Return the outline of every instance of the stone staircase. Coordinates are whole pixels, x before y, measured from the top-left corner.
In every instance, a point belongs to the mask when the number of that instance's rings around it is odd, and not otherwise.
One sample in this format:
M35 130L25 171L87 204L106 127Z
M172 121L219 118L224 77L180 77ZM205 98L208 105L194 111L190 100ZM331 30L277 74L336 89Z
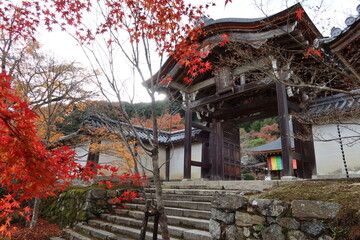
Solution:
M216 191L234 192L240 194L240 192L258 190L253 185L251 190L247 189L250 185L245 185L241 188L238 181L233 187L224 187L224 185L198 184L194 182L166 183L163 186L163 194L165 201L165 211L167 215L169 231L172 239L195 240L210 240L209 227L211 200ZM73 229L64 229L61 237L51 239L54 240L91 240L98 239L102 240L139 239L141 225L144 214L145 202L143 199L135 199L130 203L128 203L126 209L116 209L111 213L101 214L98 219L92 219L85 223L80 223ZM147 230L146 239L152 239L152 233L153 227L152 218L149 218ZM146 189L147 198L154 197L154 188ZM257 183L260 187L260 191L271 186L266 186ZM159 233L158 239L162 239Z

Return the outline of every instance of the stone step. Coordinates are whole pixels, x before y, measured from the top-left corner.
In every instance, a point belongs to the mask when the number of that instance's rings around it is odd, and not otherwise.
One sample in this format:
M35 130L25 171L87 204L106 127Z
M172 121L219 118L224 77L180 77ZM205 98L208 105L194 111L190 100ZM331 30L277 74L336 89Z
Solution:
M94 239L103 240L131 240L127 237L121 236L112 232L107 231L103 229L96 228L96 227L83 224L79 224L74 228L79 232L84 233L94 238Z
M107 229L112 232L117 233L124 235L128 236L127 237L126 239L132 240L133 239L139 239L140 232L140 228L134 228L127 226L120 225L113 223L105 221L99 220L90 220L88 225L94 226L98 228L105 229ZM152 240L153 238L153 233L148 231L145 238L147 240ZM180 238L176 238L172 237L169 239L173 240L177 240ZM158 234L158 239L161 240L162 238L160 234ZM149 228L150 226L152 224L149 224Z
M68 240L94 240L94 238L91 238L83 235L71 229L63 229L62 233L62 237Z
M211 216L211 212L210 211L202 210L198 210L184 209L178 208L166 207L165 210L166 214L169 215L184 217L196 218L201 219L205 219L209 220ZM119 215L123 216L127 216L137 214L141 214L142 217L143 213L143 207L141 211L140 210L136 210L136 208L140 209L141 204L139 207L135 206L135 210L129 211L129 209L115 209L114 212Z
M167 189L163 189L163 193L164 195L169 194L185 195L200 196L212 196L216 193L214 192L224 192L237 194L241 194L242 192L243 191L235 190L226 190L206 189L194 189L190 188L178 189L174 189L171 188ZM145 191L147 194L151 193L155 193L155 189L151 188L152 189L145 189Z
M189 201L206 202L211 202L212 196L208 195L188 195L170 194L163 194L163 199L166 200L184 200ZM155 198L154 194L148 193L146 195L148 199L153 199Z
M165 200L164 201L165 209L170 207L171 208L179 208L184 209L185 212L187 209L196 210L206 211L210 211L211 207L211 203L209 202L199 202L185 201ZM145 207L143 204L139 203L126 203L126 208L130 209L131 210L135 210L144 211Z
M173 226L169 225L168 227L170 234L173 239L194 240L210 240L211 238L209 231L198 230L196 229L191 229L177 226ZM140 229L138 228L132 228L126 227L116 224L105 221L99 220L90 220L89 223L90 225L106 229L111 228L112 233L113 232L125 234L130 234L127 232L125 232L124 228L131 229L138 234L137 237L140 233ZM148 225L148 229L153 230L153 223L149 221ZM134 219L130 219L129 217L129 223L127 224L135 224L136 220ZM141 221L137 221L140 222L141 225ZM159 230L160 232L160 227ZM131 235L134 236L136 235Z
M193 179L194 180L180 181L167 181L162 184L163 189L185 189L189 188L194 189L203 189L222 190L245 191L245 192L249 191L254 192L260 191L260 192L275 186L294 183L294 181L287 181L281 180L277 181L255 180L240 181L236 180L235 181L231 180L223 180L217 181Z
M137 227L141 228L144 213L139 211L130 211L127 216L122 216L110 214L101 214L101 219L114 223L123 225L127 225L133 227ZM209 220L186 217L168 215L167 217L169 226L170 225L182 226L184 227L203 230L208 232L209 228ZM149 218L149 222L151 221L152 223L153 219L154 218Z
M164 203L165 207L173 207L186 209L201 210L206 210L210 211L211 207L211 203L209 202L200 202L184 201L166 200L164 200Z
M59 237L50 237L49 240L67 240L65 238Z

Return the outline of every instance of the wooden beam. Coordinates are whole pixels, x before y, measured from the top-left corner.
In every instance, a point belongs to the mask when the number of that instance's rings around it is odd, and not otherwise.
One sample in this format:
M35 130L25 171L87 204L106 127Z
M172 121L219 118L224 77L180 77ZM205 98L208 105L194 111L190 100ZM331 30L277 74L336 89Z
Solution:
M288 100L287 102L289 103L287 103L289 108L290 109L298 113L299 112L301 112L301 108L296 104Z
M187 93L189 92L189 87L185 86L187 85L176 83L178 82L172 81L171 81L168 86L170 88L180 91Z
M209 163L195 161L191 161L191 165L194 166L200 167L202 168L209 169L211 168L211 164Z
M244 73L252 71L257 70L266 66L267 65L271 66L270 65L270 62L268 57L264 58L262 58L257 60L250 64L245 65L235 68L233 72L233 75L238 76L236 75L240 75Z
M200 129L207 132L211 132L211 129L210 128L197 123L192 122L192 127L197 128L195 129Z
M351 65L338 51L336 54L339 58L344 64L351 72L352 73L353 73L359 83L360 81L360 75Z
M208 79L203 81L199 83L193 85L189 87L189 91L190 93L202 90L215 85L215 78L210 78Z
M243 117L238 120L237 123L241 124L244 123L260 120L276 116L278 113L277 114L277 109L269 109L269 111L263 112L259 114L247 117Z
M258 81L250 83L240 86L234 86L234 91L232 92L227 92L223 94L219 95L217 94L209 96L203 98L189 103L189 107L192 109L204 106L207 104L213 103L215 102L228 100L236 97L247 92L258 90L265 88L271 85L272 81L268 80L264 80L262 81Z
M284 176L294 176L294 174L291 156L291 144L290 133L289 120L288 103L285 86L282 84L277 82L276 85L277 100L279 120L280 122L281 137L282 153L283 166L284 172Z
M291 22L286 25L277 27L277 28L266 31L250 32L246 31L242 32L235 32L230 34L229 40L232 42L241 42L258 46L261 46L266 43L268 39L273 38L284 35L286 35L295 30L297 23L296 21L292 22ZM223 41L222 34L217 34L219 35L212 36L204 40L204 42L207 42L218 43Z
M265 98L263 99L259 99L257 102L245 104L243 105L225 108L226 109L217 110L212 114L210 114L210 118L211 117L219 119L230 119L237 118L243 116L247 116L251 114L266 111L272 111L277 109L276 103L277 103L275 99L273 98Z

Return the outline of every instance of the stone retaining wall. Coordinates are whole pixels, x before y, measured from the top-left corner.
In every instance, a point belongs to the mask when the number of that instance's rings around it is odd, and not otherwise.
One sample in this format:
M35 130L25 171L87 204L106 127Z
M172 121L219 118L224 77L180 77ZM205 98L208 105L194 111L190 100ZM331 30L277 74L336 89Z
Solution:
M250 240L254 239L277 240L303 240L307 239L326 240L334 239L334 232L333 223L340 210L341 206L336 203L315 201L299 200L295 200L290 203L277 200L265 199L251 199L244 196L220 193L216 193L212 200L211 217L209 229L213 240Z
M49 199L42 204L41 213L42 217L52 222L54 222L64 227L73 227L77 222L86 221L90 218L98 216L102 213L107 212L111 210L113 206L109 202L109 200L122 194L124 190L107 190L100 188L95 188L91 189L87 188L76 188L74 189L66 190L59 195L59 197Z

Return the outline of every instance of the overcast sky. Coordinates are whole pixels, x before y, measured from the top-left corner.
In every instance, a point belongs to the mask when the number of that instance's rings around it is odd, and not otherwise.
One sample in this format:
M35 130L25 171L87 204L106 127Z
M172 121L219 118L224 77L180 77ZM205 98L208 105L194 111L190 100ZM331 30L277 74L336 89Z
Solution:
M360 4L360 0L305 0L300 1L307 13L323 34L325 36L329 36L332 27L339 27L343 29L345 26L344 22L347 17L352 16L357 16L356 6ZM264 17L264 14L269 15L276 13L298 2L294 0L234 0L225 7L224 4L225 0L215 0L217 6L209 9L208 12L209 16L214 19L231 17L240 18L251 18ZM83 52L77 45L75 41L65 33L61 33L58 31L54 31L50 33L46 32L41 32L39 39L44 47L44 51L53 53L58 58L70 61L77 61L85 66L88 65L87 59L83 56ZM143 87L137 85L137 91L138 101L147 101L147 99L142 96L148 95L142 90L139 89ZM196 0L196 3L203 4L209 2L208 0Z

